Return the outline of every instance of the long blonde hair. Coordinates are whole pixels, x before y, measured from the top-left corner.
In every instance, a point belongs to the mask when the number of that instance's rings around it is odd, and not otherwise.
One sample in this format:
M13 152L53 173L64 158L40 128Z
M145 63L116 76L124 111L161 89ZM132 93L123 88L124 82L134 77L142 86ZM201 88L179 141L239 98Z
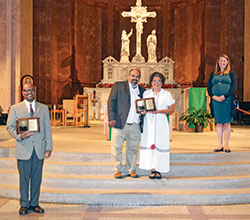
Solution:
M224 74L229 74L231 68L230 67L230 61L228 56L224 54L220 54L217 59L215 68L215 72L213 73L218 74L222 73L221 72L221 70L219 64L219 60L222 56L223 57L228 61L228 63L224 71Z

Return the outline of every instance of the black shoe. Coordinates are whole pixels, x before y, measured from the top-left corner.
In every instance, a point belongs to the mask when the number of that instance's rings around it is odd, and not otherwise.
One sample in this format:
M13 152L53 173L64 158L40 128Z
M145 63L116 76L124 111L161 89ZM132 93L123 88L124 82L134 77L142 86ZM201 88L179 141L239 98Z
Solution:
M43 214L44 213L44 209L39 206L30 206L29 209L34 212L41 214Z
M150 174L149 179L155 179L156 177L156 171L151 171L151 176Z
M225 150L226 153L230 153L232 151L229 149L225 149Z
M223 147L219 149L214 149L214 152L221 152L225 149Z
M155 179L161 179L162 177L160 172L156 171L155 174Z
M19 214L21 215L25 215L29 214L28 209L27 207L21 207L19 210Z

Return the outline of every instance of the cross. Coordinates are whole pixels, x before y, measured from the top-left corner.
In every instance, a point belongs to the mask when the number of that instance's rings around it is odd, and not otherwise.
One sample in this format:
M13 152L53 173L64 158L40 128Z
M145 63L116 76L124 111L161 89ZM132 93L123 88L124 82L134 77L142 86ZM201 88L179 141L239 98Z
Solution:
M131 17L131 22L137 23L136 24L136 54L134 58L131 60L134 62L144 62L145 60L143 56L141 54L141 36L143 32L143 23L145 23L147 22L147 18L152 17L152 18L156 17L156 12L147 12L147 7L142 6L142 4L141 0L137 0L136 2L136 6L132 6L131 9L131 11L127 12L126 11L122 12L122 16L125 17Z

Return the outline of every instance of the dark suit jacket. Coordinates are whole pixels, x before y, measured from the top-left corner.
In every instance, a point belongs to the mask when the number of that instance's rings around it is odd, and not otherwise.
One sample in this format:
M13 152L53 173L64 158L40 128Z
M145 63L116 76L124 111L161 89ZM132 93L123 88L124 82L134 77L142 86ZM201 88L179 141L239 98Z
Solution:
M112 88L112 89L109 96L108 103L108 113L109 121L114 120L116 120L116 125L113 127L121 129L124 128L129 112L131 104L130 101L130 97L129 82L127 81L124 81L120 82L116 82ZM143 87L139 86L140 95L141 99L144 96L142 96L145 90Z
M8 116L7 126L6 128L12 137L16 139L16 155L17 159L26 160L30 158L32 154L33 148L34 145L37 156L40 160L44 158L45 151L52 150L52 138L51 127L50 122L49 111L47 106L41 103L35 102L35 112L34 117L40 117L40 132L33 135L26 139L21 139L21 135L16 133L16 118L26 118L30 117L28 110L24 101L12 106L10 112Z

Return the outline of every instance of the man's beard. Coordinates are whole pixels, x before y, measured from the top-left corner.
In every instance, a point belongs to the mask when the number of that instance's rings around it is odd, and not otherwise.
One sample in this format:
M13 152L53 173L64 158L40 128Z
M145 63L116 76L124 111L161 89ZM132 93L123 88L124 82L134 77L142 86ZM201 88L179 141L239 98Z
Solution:
M34 100L34 96L30 97L26 97L26 100L30 102L32 102Z
M134 85L137 85L138 84L138 80L134 79L132 81L131 79L131 83Z

